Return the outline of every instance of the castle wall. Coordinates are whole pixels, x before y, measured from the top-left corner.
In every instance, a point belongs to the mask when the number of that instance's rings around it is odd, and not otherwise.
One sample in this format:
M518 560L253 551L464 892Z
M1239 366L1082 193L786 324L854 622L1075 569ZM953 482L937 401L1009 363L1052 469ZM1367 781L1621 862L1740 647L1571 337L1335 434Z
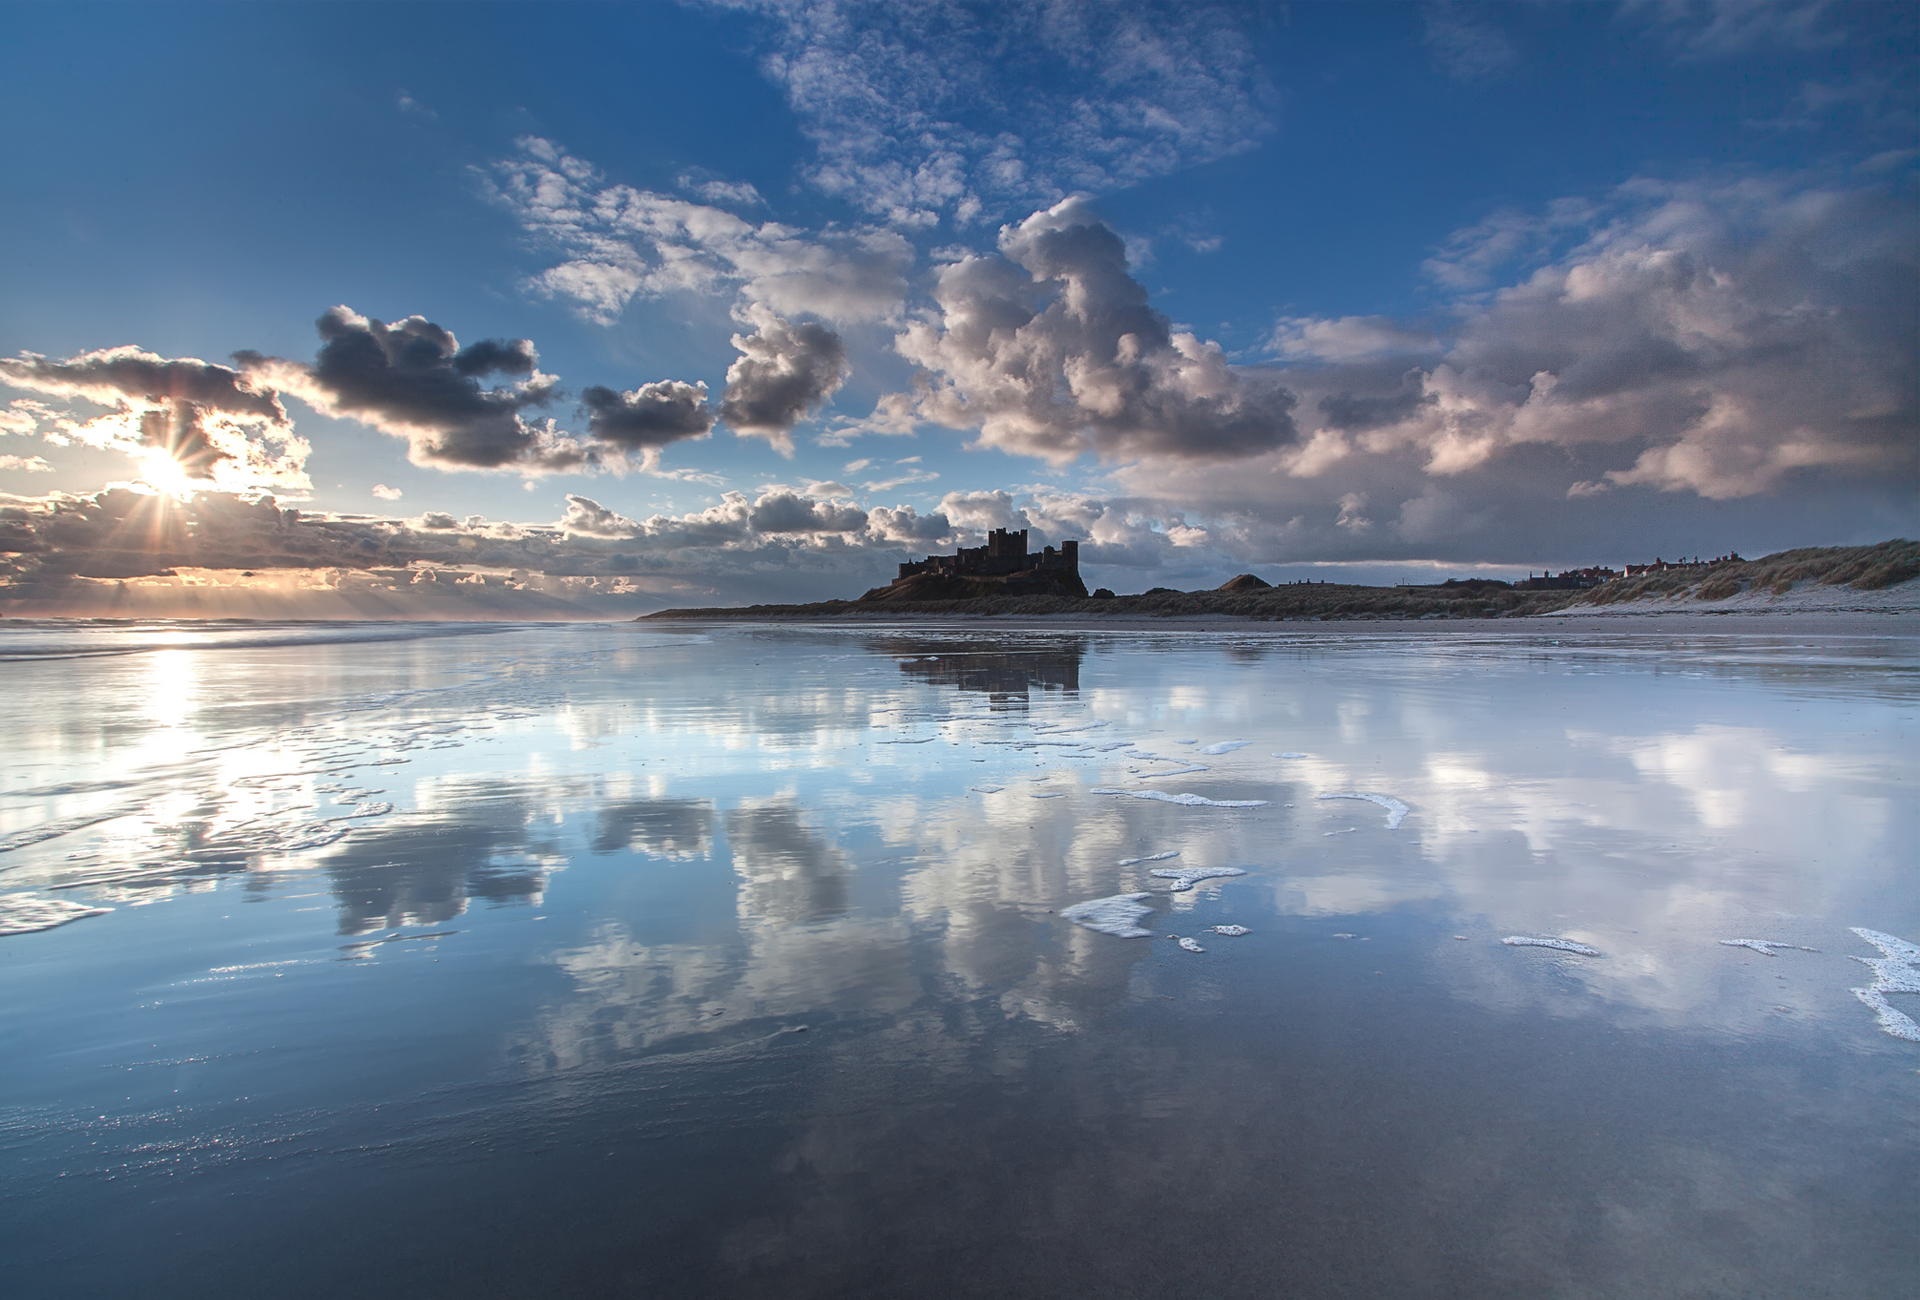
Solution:
M933 574L945 577L1004 576L1037 571L1064 572L1078 578L1078 541L1064 541L1058 550L1049 546L1037 555L1027 551L1028 530L1013 532L1003 529L990 531L985 546L959 549L952 556L929 556L926 560L901 563L893 586L921 574Z

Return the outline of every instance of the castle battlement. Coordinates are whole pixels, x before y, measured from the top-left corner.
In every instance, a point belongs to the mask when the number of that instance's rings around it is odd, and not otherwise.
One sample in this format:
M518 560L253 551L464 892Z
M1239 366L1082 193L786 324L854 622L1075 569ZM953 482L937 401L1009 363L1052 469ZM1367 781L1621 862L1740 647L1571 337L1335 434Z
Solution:
M905 562L899 565L899 575L890 585L895 586L924 574L955 578L1001 576L1029 573L1060 574L1078 580L1078 542L1073 540L1063 541L1058 550L1050 546L1037 554L1028 552L1028 530L993 529L989 534L985 546L960 549L952 556L929 556L926 560Z

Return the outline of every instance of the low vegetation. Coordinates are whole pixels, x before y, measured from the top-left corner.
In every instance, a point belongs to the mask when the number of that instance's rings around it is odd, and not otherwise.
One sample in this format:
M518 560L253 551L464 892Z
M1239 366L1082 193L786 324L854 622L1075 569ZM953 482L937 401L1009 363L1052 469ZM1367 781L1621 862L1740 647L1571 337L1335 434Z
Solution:
M1378 587L1320 582L1271 586L1245 574L1213 590L1183 592L1159 587L1139 595L1100 597L1007 594L957 599L831 601L812 604L666 610L645 617L657 619L724 618L814 618L889 619L926 614L1028 616L1071 614L1093 617L1164 617L1230 615L1265 620L1473 618L1512 617L1629 601L1686 598L1711 603L1753 590L1781 595L1802 583L1875 591L1920 577L1920 543L1900 539L1866 547L1816 548L1783 552L1752 561L1731 561L1618 580L1587 590L1524 591L1498 581L1472 580L1425 586Z

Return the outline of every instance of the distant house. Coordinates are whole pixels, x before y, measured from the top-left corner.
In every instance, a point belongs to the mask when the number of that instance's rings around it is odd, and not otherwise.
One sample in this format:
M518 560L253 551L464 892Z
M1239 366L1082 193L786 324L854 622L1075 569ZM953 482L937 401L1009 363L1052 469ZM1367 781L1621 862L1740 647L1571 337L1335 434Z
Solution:
M952 556L930 556L925 560L900 563L898 576L890 585L895 588L925 574L942 578L1035 576L1072 580L1068 585L1078 584L1078 542L1073 540L1063 541L1058 550L1050 546L1035 554L1028 553L1028 529L1011 532L1002 528L990 531L985 546L960 549Z
M1690 560L1683 559L1670 562L1657 557L1651 564L1629 564L1625 566L1626 577L1636 577L1667 572L1706 569L1717 565L1746 562L1736 553L1730 551L1728 555L1704 561L1697 556Z
M1518 590L1572 590L1593 588L1620 577L1620 573L1608 567L1593 566L1584 569L1564 571L1558 574L1544 572L1536 577L1530 573L1527 579L1513 581L1512 586Z

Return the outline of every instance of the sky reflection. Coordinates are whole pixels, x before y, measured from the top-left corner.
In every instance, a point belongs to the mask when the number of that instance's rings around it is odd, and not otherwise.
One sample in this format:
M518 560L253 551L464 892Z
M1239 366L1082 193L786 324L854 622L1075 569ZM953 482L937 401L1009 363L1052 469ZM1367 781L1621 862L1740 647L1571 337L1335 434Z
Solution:
M1912 1055L1848 991L1868 981L1852 926L1911 936L1920 925L1911 865L1916 664L1910 642L1702 638L1656 656L1621 639L1201 637L531 627L474 637L285 646L177 645L127 656L16 662L41 713L0 766L0 888L15 910L67 924L5 939L19 988L8 1090L38 1169L104 1150L97 1114L147 1144L157 1123L227 1132L229 1101L167 1101L197 1079L325 1133L351 1151L451 1134L509 1127L572 1143L572 1121L649 1135L762 1131L766 1205L699 1238L729 1268L794 1267L796 1232L836 1239L862 1169L928 1142L939 1178L975 1178L955 1111L1103 1181L1145 1177L1166 1190L1216 1160L1243 1197L1275 1193L1216 1139L1220 1123L1327 1161L1321 1140L1254 1116L1285 1103L1345 1126L1362 1097L1393 1112L1400 1039L1443 1057L1476 1043L1429 1104L1473 1111L1467 1092L1523 1097L1506 1031L1601 1062L1624 1034L1670 1036L1674 1051L1854 1062L1845 1094L1872 1110ZM1619 1097L1620 1143L1679 1181L1753 1175L1715 1134L1749 1102L1698 1098L1700 1132L1664 1147ZM1491 1162L1542 1199L1560 1196L1512 1168L1526 1144L1478 1111L1472 1152L1423 1136L1396 1158L1419 1195L1456 1196L1446 1161ZM1119 893L1144 893L1151 938L1119 939L1067 921L1062 908ZM1806 1065L1775 1079L1790 1112L1831 1113ZM177 1065L108 1096L133 1041ZM1158 790L1259 806L1182 806L1093 793ZM1600 957L1502 945L1505 935L1565 937ZM1871 1118L1849 1111L1830 1140L1877 1142ZM1153 1174L1105 1147L1120 1131L1160 1163ZM1237 868L1181 891L1154 870ZM1065 1167L1035 1176L1068 1204ZM1797 945L1768 956L1729 937ZM1627 1073L1653 1089L1659 1073L1639 1059ZM868 1121L837 1109L873 1093ZM1087 1223L1123 1213L1086 1202Z

